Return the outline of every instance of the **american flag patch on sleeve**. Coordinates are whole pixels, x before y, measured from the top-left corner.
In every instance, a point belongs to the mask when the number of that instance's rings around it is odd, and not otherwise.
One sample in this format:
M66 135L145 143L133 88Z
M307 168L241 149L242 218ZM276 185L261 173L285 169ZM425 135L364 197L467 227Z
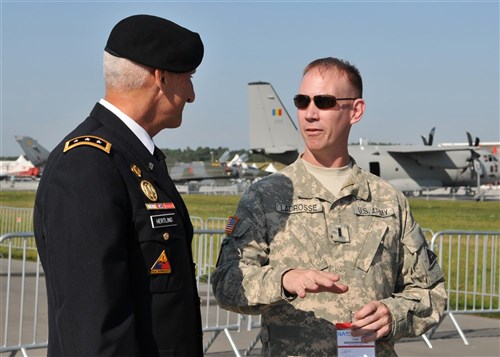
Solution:
M228 221L225 230L225 234L227 235L232 235L237 224L240 220L240 218L236 216L230 216L228 219Z

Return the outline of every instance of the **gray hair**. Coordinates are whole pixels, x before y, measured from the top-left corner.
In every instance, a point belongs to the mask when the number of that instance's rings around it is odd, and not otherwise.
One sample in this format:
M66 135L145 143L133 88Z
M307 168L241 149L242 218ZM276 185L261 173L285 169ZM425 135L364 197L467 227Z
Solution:
M105 51L103 59L103 66L104 78L106 87L124 90L132 90L140 88L145 84L150 73L150 69L149 68L136 63L124 58L116 57Z

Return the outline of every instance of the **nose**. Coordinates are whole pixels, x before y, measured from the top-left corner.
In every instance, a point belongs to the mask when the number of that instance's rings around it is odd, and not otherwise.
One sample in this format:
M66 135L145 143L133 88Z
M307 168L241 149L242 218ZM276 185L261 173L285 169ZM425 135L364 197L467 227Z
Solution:
M193 87L191 85L191 93L188 94L186 101L188 103L193 103L195 99L195 92Z
M305 110L304 116L307 121L313 121L318 120L318 109L313 101L311 101L311 102Z

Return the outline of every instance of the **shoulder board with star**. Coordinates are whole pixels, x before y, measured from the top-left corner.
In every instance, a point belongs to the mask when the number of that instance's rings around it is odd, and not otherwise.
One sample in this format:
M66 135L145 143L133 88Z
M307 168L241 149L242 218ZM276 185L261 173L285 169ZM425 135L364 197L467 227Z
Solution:
M99 149L109 154L110 153L112 144L109 142L99 137L95 136L88 135L86 136L79 136L67 141L65 144L63 152L65 153L74 148L81 146L91 146Z

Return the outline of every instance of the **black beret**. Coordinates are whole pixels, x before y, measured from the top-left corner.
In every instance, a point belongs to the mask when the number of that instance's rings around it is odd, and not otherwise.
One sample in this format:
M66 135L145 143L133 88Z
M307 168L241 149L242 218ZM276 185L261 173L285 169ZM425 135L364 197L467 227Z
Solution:
M149 67L178 73L189 72L197 68L202 60L204 52L203 44L199 35L168 20L159 17L148 15L135 15L126 18L117 23L110 33L105 49L109 53L117 57L122 57Z

